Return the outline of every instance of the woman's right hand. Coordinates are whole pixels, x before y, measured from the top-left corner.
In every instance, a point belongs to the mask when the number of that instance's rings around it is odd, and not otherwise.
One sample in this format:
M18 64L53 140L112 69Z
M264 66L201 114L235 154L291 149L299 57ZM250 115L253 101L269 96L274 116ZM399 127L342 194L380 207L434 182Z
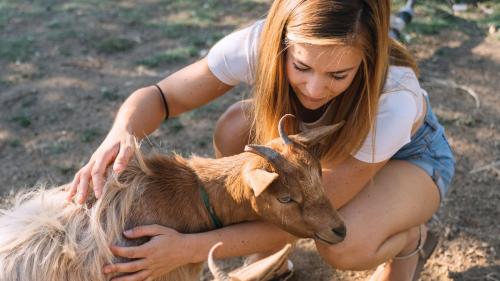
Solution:
M131 281L156 280L160 277L165 275L169 272L178 267L193 262L193 257L197 250L193 245L192 239L196 239L196 234L182 234L173 229L159 225L146 225L144 226L139 226L124 232L124 236L129 239L135 239L145 237L150 237L149 241L139 246L121 247L112 245L110 248L112 253L116 256L127 258L133 260L131 261L122 263L110 264L103 267L104 274L123 273L128 274L113 278L112 281Z
M91 182L96 198L100 197L102 193L105 181L107 167L111 165L114 173L120 173L127 165L134 152L135 146L135 137L125 129L114 127L109 133L105 139L91 157L87 164L82 167L76 174L68 189L67 201L71 201L76 194L78 194L76 200L77 204L83 204L87 197L90 184Z

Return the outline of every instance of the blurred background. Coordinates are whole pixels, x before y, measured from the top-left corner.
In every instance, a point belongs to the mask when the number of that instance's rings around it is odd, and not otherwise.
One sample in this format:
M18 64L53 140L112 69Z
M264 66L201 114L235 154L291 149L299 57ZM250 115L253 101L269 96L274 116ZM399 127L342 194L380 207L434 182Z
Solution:
M154 83L180 68L205 56L212 45L225 35L264 17L270 5L271 0L147 0L143 1L93 0L0 0L0 198L6 198L17 191L39 185L55 186L69 182L77 170L86 162L105 136L121 103L134 89ZM438 215L442 232L441 243L426 267L422 280L500 280L500 132L496 129L500 119L500 0L479 1L424 0L415 2L413 21L401 32L401 38L419 62L421 84L429 93L436 114L445 127L457 160L457 173L448 197ZM207 106L169 120L148 140L150 144L166 152L175 151L188 157L192 153L205 156L212 156L212 133L216 119L228 106L250 94L249 87L241 86ZM364 280L370 272L345 272L329 269L317 255L310 240L300 241L292 256L297 272L291 280ZM404 0L393 1L394 14L405 5ZM226 262L227 268L236 265L237 260Z

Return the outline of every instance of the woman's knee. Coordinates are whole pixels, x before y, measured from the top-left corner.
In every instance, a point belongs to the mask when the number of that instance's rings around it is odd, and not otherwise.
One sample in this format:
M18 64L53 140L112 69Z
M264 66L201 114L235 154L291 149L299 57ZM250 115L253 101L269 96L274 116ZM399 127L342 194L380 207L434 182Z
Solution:
M233 155L242 152L249 139L251 124L252 120L250 114L250 100L244 100L236 103L231 106L221 115L216 124L214 133L213 142L216 157L221 157Z
M377 246L373 245L370 243L363 243L360 241L345 241L334 245L327 245L320 242L315 242L319 253L326 262L335 269L346 270L367 270L373 268L377 263L375 263Z
M412 242L417 243L421 236L420 227L416 226L395 234L387 236L374 234L367 235L367 234L352 235L347 237L343 242L333 245L327 245L317 242L317 249L321 256L334 268L344 270L366 270L371 269L400 253L402 250L413 251L417 246L412 244ZM405 249L408 246L412 248Z

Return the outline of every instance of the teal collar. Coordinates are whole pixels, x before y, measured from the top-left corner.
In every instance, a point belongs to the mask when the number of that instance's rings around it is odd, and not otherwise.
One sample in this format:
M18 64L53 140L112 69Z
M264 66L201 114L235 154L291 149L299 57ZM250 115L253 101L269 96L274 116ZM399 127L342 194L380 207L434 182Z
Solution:
M211 204L210 203L209 197L207 192L202 183L201 185L201 182L199 186L200 196L208 212L213 225L217 228L221 228L224 226L216 215L214 210Z

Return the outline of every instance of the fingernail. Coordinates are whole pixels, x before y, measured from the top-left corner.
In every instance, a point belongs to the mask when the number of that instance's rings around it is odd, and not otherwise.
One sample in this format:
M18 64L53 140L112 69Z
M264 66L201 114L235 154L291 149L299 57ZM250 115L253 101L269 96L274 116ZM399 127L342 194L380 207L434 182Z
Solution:
M126 230L123 232L125 236L126 234L127 236L132 234L132 231L130 230Z

